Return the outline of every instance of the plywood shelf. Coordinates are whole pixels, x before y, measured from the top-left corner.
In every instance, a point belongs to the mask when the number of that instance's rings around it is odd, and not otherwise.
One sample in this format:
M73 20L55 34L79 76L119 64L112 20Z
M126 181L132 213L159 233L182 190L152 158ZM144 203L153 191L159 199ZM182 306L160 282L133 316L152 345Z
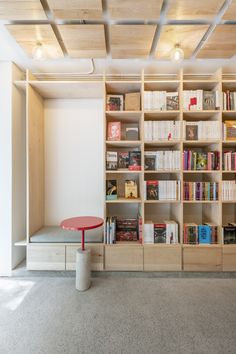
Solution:
M193 204L191 203L200 204L215 204L220 203L220 200L215 201L211 200L210 201L208 200L200 200L202 201L196 200L191 201L185 200L183 200L183 203L186 204Z
M108 204L112 204L125 203L129 204L132 203L141 203L141 199L139 198L135 199L121 198L117 198L119 199L112 200L108 200L104 201Z
M141 141L140 140L134 141L111 141L107 140L106 142L107 146L120 147L139 147L141 145Z
M168 203L172 204L170 203L174 204L181 203L181 201L179 200L145 200L144 203L147 204L159 204Z
M138 171L122 170L106 170L105 173L108 174L140 174L144 171L142 170Z
M221 170L183 170L183 173L188 174L186 173L195 174L210 173L214 174L219 173L221 173Z
M170 173L180 173L183 171L179 170L175 170L172 169L168 170L144 170L144 173L147 174L153 174L157 173L155 174Z

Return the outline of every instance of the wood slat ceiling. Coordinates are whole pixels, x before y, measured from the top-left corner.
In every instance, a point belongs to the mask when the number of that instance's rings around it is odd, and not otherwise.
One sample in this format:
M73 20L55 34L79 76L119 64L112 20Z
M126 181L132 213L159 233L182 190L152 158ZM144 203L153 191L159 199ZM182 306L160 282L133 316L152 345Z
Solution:
M70 57L77 58L101 58L106 57L106 47L104 29L104 25L85 25L59 25L58 28L62 38L64 44Z
M155 19L157 20L159 18L163 0L107 0L107 4L109 15L111 19L143 19L141 20Z
M184 50L185 58L190 58L199 43L209 27L208 25L167 25L162 27L162 29L159 40L157 45L156 56L159 59L167 60L170 59L170 51L174 48L176 44L179 44L182 49Z
M173 0L169 0L169 4L167 14L167 19L183 20L206 19L212 19L219 11L225 0L177 0L179 1Z
M110 42L112 58L118 59L133 58L143 58L149 55L155 31L156 27L155 25L112 25L110 29L111 43Z
M0 19L9 20L46 20L47 18L40 1L38 0L15 0L11 1L7 0L0 0Z
M49 7L53 12L55 19L62 19L75 20L73 19L80 20L80 19L87 20L101 20L103 17L102 0L48 0Z
M55 59L63 57L63 53L54 33L51 26L47 24L43 24L39 25L8 25L6 26L11 35L14 37L17 42L28 55L32 58L32 52L37 43L43 43L45 48L47 57L51 59Z
M234 21L232 20L236 21L236 0L233 0L227 11L225 13L223 17L223 20L229 20Z
M230 58L236 54L236 25L230 25L218 25L212 33L199 52L197 56L199 58Z

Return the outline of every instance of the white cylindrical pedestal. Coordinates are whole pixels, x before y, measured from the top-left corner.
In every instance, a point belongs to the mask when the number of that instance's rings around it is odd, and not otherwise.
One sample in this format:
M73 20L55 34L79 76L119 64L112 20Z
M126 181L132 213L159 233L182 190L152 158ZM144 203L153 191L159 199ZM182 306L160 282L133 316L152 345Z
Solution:
M79 248L76 252L76 289L80 291L84 291L88 289L90 287L91 283L91 255L90 250L87 249L83 251Z

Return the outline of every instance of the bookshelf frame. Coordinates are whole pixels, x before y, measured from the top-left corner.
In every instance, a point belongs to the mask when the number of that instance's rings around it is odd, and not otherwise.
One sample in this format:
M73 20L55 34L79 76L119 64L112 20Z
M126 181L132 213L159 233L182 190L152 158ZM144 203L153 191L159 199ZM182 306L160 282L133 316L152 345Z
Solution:
M236 221L236 201L223 202L221 198L221 181L227 178L227 173L235 173L222 171L222 163L219 171L184 171L183 166L177 171L144 171L144 155L145 147L152 149L158 147L163 149L177 146L181 153L186 146L202 148L214 144L221 153L221 161L223 148L236 147L236 142L226 142L222 140L204 141L185 141L181 139L177 141L144 141L144 120L164 120L173 119L194 121L199 120L218 120L220 124L225 118L233 119L236 111L225 111L221 109L216 111L183 111L182 95L183 89L211 89L216 87L221 91L228 85L236 90L236 75L232 74L233 79L226 80L221 69L208 75L186 73L181 68L176 74L168 75L153 73L149 74L144 71L139 75L135 76L128 75L119 77L105 74L100 78L90 77L79 80L58 80L43 81L36 78L27 70L25 78L14 83L17 88L24 91L26 95L27 107L26 117L27 125L27 200L27 235L25 240L18 242L19 246L27 246L27 269L51 270L74 269L75 261L73 253L80 244L30 244L30 234L43 225L43 180L32 188L38 176L35 171L42 173L44 167L43 161L33 160L36 155L37 147L32 151L32 147L41 136L42 126L41 122L43 113L42 107L44 98L64 98L71 97L72 92L74 98L100 98L104 100L104 162L107 148L123 148L139 146L142 156L142 171L106 171L104 166L104 219L109 215L126 215L135 214L139 205L143 219L143 224L148 218L149 210L168 210L169 215L177 212L180 243L176 245L151 244L142 244L138 242L120 242L110 245L105 244L93 245L92 261L94 270L123 271L236 271L236 245L223 245L221 227L225 219L232 217L232 221ZM219 202L194 201L144 201L142 191L145 178L153 174L163 176L167 173L178 175L183 184L186 174L192 178L208 175L219 181ZM183 224L186 220L185 209L189 208L194 222L196 212L201 212L200 219L204 222L204 214L212 212L217 219L220 229L219 245L183 245ZM139 181L140 199L135 202L122 199L115 201L105 201L105 186L106 180L110 175L125 178L126 174L137 175ZM144 92L146 88L165 90L174 90L178 87L180 102L179 111L150 111L144 110ZM139 122L139 142L116 142L106 141L107 127L107 119L114 121L120 117L125 122ZM139 112L128 111L114 112L106 111L106 93L113 93L136 92L138 88L141 94L141 108ZM40 204L40 215L37 208L31 205L31 198L35 198L32 202ZM35 119L34 124L35 132L30 131L33 115ZM29 155L32 154L33 168L29 166Z

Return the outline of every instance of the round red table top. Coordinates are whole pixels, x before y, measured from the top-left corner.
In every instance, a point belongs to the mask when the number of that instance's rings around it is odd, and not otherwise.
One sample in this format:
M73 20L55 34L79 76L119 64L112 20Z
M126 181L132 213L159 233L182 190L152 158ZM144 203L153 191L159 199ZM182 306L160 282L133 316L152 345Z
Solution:
M87 230L97 228L103 225L103 221L104 222L102 218L91 216L82 216L78 217L74 217L66 219L62 221L60 226L64 229L69 230L75 231L82 230Z

